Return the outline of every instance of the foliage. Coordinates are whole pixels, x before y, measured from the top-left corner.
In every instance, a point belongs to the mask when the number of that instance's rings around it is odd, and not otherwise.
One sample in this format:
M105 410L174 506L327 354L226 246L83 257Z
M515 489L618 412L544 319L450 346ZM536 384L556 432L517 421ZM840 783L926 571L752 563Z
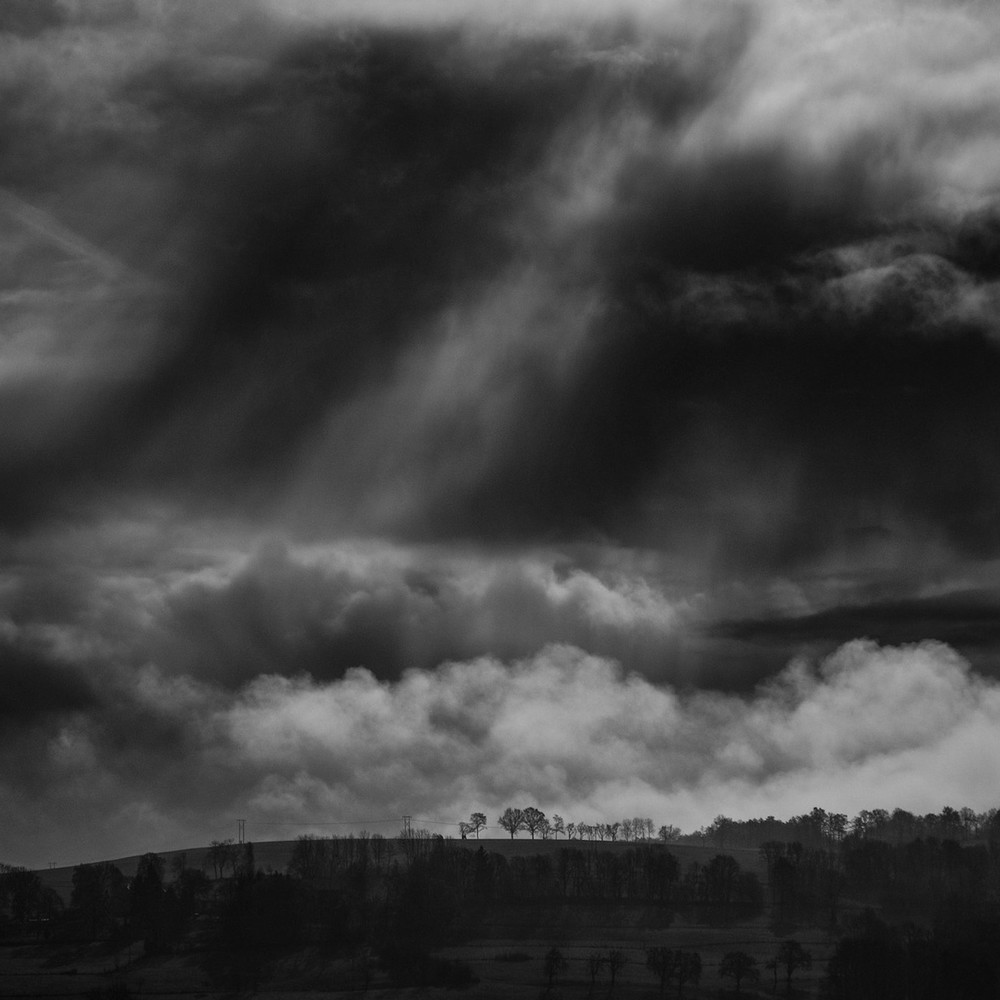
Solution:
M1000 958L996 946L1000 933L1000 907L993 903L974 903L954 897L940 901L931 930L918 929L912 924L893 926L882 920L870 909L851 921L829 960L824 981L824 995L831 1000L986 1000L994 1000L1000 987Z
M562 953L557 947L553 947L546 954L544 958L544 974L548 987L551 989L557 976L562 973L568 968L568 964Z
M146 853L139 860L136 873L129 887L129 919L132 930L146 939L148 950L156 950L161 946L164 935L165 911L164 862L158 855Z
M683 877L679 889L679 901L692 918L699 922L717 926L725 926L756 916L763 909L763 890L755 874L744 870L730 855L715 855L706 866L692 861Z
M600 953L596 951L591 951L586 958L586 965L590 980L592 992L601 970L606 962L605 957Z
M410 851L396 840L367 836L303 837L295 844L286 874L264 874L255 870L252 845L216 844L206 862L216 882L178 857L167 874L160 856L144 855L130 881L113 864L81 865L74 870L71 905L60 925L63 938L105 939L141 935L150 951L174 949L191 931L196 913L207 940L247 968L270 946L319 945L350 961L355 982L369 982L376 953L393 984L456 984L472 974L457 965L440 965L432 956L440 949L503 927L538 936L560 920L560 933L592 908L639 907L644 927L666 926L677 912L704 923L723 927L756 916L766 900L759 880L730 854L698 851L682 871L675 852L647 837L646 821L632 816L616 824L562 824L567 843L492 852L488 843L461 846L432 836L414 836ZM994 942L1000 938L1000 851L994 846L923 837L899 844L849 832L831 848L840 820L814 809L809 817L826 840L800 841L764 840L759 861L768 871L767 901L773 913L792 923L822 920L839 938L825 971L824 989L831 1000L977 998L997 995L1000 965ZM777 993L789 992L811 957L788 930L770 957L731 951L724 956L718 970L740 993L766 969ZM36 873L0 868L0 913L12 929L15 916L35 927L45 907ZM690 994L701 973L701 957L681 949L649 948L644 956L664 995ZM605 969L612 988L621 981L623 952L605 948L584 957L583 974L594 988ZM556 816L543 826L529 809L511 810L514 837L533 818L536 836L559 830ZM551 987L565 969L559 948L551 948L535 969ZM869 900L871 911L859 918L839 906L841 896ZM496 961L531 961L527 952L498 953ZM910 914L927 929L919 933L896 924ZM869 818L869 831L894 819L888 814ZM934 822L972 823L958 811ZM606 850L580 841L580 837L605 837ZM485 822L485 814L473 814L469 823Z
M81 918L83 936L90 940L109 938L126 919L129 913L130 901L127 883L121 871L108 861L94 864L77 865L73 870L70 906Z
M226 868L230 869L231 874L235 875L240 855L239 847L231 838L223 841L212 841L208 853L208 859L213 866L214 876L217 879L224 877Z
M624 968L627 963L627 955L622 949L611 949L608 954L607 959L607 965L609 970L611 981L611 988L613 990L618 973Z
M24 868L0 864L0 931L12 931L22 936L31 932L40 937L52 922L61 914L63 908L61 899L53 889L43 886L37 873Z
M522 822L522 826L529 834L533 840L536 833L542 830L547 821L544 813L532 806L520 810Z
M678 968L676 974L678 982L678 996L682 994L684 985L689 982L697 984L700 979L702 968L701 954L681 950L679 954Z
M518 808L507 807L498 819L499 825L510 834L512 840L518 831L525 828L524 811Z
M304 939L304 889L301 883L289 876L275 873L265 874L259 873L253 874L246 873L226 884L219 898L217 917L217 941L226 949L244 951L277 946L288 946L302 943Z
M660 946L647 949L646 966L658 977L661 997L664 993L666 988L673 980L677 981L678 996L682 994L684 986L689 982L698 983L702 970L702 961L699 953L681 949L673 949Z
M667 985L673 977L677 966L677 953L674 949L659 946L646 949L646 966L658 977L661 997Z
M758 964L756 958L741 950L734 950L726 953L721 960L719 973L722 978L730 978L734 980L737 993L741 991L743 981L755 982L759 979Z
M464 839L470 834L475 834L478 840L480 831L486 828L487 822L485 814L481 812L473 812L468 822L460 822L459 827L462 838Z
M775 959L778 967L785 970L786 985L787 993L791 994L791 982L793 974L801 969L808 969L812 963L812 954L803 947L800 942L794 939L786 939L779 946Z

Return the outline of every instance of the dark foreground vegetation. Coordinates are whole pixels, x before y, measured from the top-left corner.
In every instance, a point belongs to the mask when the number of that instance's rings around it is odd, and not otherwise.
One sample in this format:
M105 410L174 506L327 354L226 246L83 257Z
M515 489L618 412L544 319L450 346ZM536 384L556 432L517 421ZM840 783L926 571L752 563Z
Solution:
M130 878L111 862L76 866L67 899L44 884L39 873L4 866L0 876L0 932L7 947L32 955L104 953L120 973L58 994L122 1000L129 991L129 965L183 960L202 994L274 989L275 967L306 955L323 969L310 988L368 990L416 988L472 989L477 996L500 995L506 987L565 996L648 996L811 995L847 1000L976 1000L1000 995L1000 848L997 839L924 837L881 839L879 826L840 830L816 810L817 830L804 840L768 840L727 853L712 847L643 842L561 841L516 854L502 841L453 841L431 836L299 838L282 871L261 870L251 844L215 843L196 866L179 854L168 864L156 854L143 855Z

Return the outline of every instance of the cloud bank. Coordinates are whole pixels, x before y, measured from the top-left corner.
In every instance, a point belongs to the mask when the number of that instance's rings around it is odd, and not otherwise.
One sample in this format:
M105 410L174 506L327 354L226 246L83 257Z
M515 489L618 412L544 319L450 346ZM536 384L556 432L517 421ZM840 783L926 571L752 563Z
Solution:
M396 681L378 681L368 669L353 668L337 681L262 674L238 692L224 692L189 679L169 678L151 667L120 677L97 713L68 717L47 739L27 732L5 740L5 757L32 751L31 766L3 783L4 806L12 817L37 816L55 798L71 811L63 819L88 831L98 814L106 816L100 837L83 835L76 851L91 854L106 842L124 853L143 844L164 849L181 832L204 837L224 835L234 816L249 813L249 834L259 840L344 820L392 834L403 812L454 825L474 808L494 818L506 804L530 802L579 820L641 813L691 830L723 811L734 816L801 813L816 804L850 814L888 800L917 812L938 811L946 801L986 809L993 800L991 777L1000 761L1000 688L972 673L967 662L939 642L892 648L857 639L816 665L797 660L749 697L676 691L572 646L548 646L530 658L506 662L488 656L405 673ZM40 827L32 839L31 856L38 859L57 842L57 834Z

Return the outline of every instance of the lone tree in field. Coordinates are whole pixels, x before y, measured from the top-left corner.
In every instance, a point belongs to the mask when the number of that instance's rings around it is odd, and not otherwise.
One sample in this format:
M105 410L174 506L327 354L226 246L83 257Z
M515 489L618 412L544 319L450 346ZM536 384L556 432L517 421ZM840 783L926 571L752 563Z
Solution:
M610 988L610 993L613 993L617 975L624 967L627 963L627 955L622 949L611 949L607 959L611 979Z
M666 947L658 946L647 949L646 965L658 978L660 986L660 996L664 994L667 985L673 977L678 965L677 951Z
M773 975L773 982L772 993L776 995L777 989L778 973L779 963L777 958L772 958L765 963L764 968Z
M596 980L606 959L598 952L591 952L587 958L587 968L590 978L590 994L594 992Z
M228 866L235 876L238 859L238 847L231 838L222 841L212 840L207 856L213 867L216 879L223 877Z
M521 811L522 815L523 827L529 832L531 839L534 839L536 833L543 832L544 828L547 823L547 819L544 813L535 807L530 806Z
M553 987L556 976L567 970L568 963L558 948L553 947L546 954L544 958L544 972L547 983L547 987L550 991Z
M513 839L518 831L525 828L524 811L518 808L507 807L497 821L501 827L509 832L511 839Z
M485 813L480 812L473 812L467 824L467 828L468 832L474 833L478 840L480 831L486 828L487 822Z
M720 977L731 978L735 981L735 987L738 995L741 991L741 985L745 979L748 983L755 982L759 979L758 964L756 958L742 951L729 951L723 956L720 966Z
M781 942L776 958L777 965L784 968L786 980L786 992L789 996L791 992L791 980L794 973L800 969L807 969L811 966L812 958L811 953L805 950L797 940L791 939Z
M679 951L676 974L678 983L678 997L682 996L685 983L689 982L698 983L702 970L702 961L698 952Z

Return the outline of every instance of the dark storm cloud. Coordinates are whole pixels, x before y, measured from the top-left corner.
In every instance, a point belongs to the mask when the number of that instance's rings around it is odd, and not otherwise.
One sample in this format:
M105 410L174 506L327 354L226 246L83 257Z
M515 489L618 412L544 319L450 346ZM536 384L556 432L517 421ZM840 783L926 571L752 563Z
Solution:
M557 2L514 23L463 0L426 4L101 2L80 0L0 35L0 613L13 717L0 778L4 859L21 842L56 851L61 824L129 850L228 835L221 814L308 818L411 813L414 799L457 817L519 797L584 818L640 812L695 826L718 813L800 812L816 803L848 810L888 795L910 808L939 808L942 786L985 808L991 795L983 763L998 760L992 596L1000 537L1000 342L996 191L1000 182L1000 17L985 5L794 2L635 4L632 18L596 3L586 19Z
M91 710L97 706L98 698L87 677L72 665L59 662L39 652L24 648L16 642L0 640L0 683L3 689L3 697L0 701L0 721L5 726L34 724L46 716Z
M708 650L713 653L728 640L739 656L752 657L751 649L768 666L767 673L773 672L775 664L785 662L804 651L817 655L825 655L852 637L866 636L880 643L895 645L917 642L931 634L959 651L984 675L996 677L1000 674L1000 602L994 592L962 591L930 597L918 597L902 600L870 600L863 604L842 604L810 614L715 622L704 630L709 639Z
M184 198L197 220L186 245L187 302L177 318L172 360L137 388L123 425L147 430L145 461L174 475L202 467L273 471L295 457L297 443L331 410L346 405L362 388L389 377L402 349L422 333L424 324L478 282L493 278L522 248L509 229L509 217L524 197L556 131L602 83L599 69L563 52L559 40L502 45L487 72L472 63L476 53L458 32L407 32L386 30L291 42L243 85L222 94L215 78L192 82L184 66L161 65L123 84L123 94L158 121L158 146L182 149L178 171L189 176Z
M880 641L897 644L913 641L917 632L930 631L951 644L973 647L995 644L1000 638L1000 605L994 595L969 592L905 601L877 602L855 607L843 606L804 616L717 623L709 630L715 635L749 639L784 638L796 640L827 639L839 642L860 634L869 635Z
M951 255L956 264L975 275L989 279L1000 277L1000 208L994 207L971 213L962 221L955 234Z
M75 281L87 282L94 264L113 255L159 281L151 306L163 313L145 364L98 405L89 405L83 425L58 435L18 476L25 509L53 487L47 468L70 473L157 475L204 490L250 470L274 476L320 419L390 373L402 348L422 334L424 323L466 294L464 289L500 274L533 234L511 232L510 221L527 199L557 133L582 114L614 113L622 98L622 81L559 37L474 44L454 30L363 31L276 42L250 12L223 31L208 32L191 53L151 40L135 27L89 39L98 59L109 49L124 65L106 79L87 79L83 94L66 95L68 70L54 65L40 41L36 59L21 55L35 80L12 79L6 89L3 177L19 204L52 222L15 256L22 282L52 271L57 229L92 251L77 255ZM663 110L691 102L690 86L657 68L640 81ZM114 49L132 41L141 51L129 60ZM64 107L73 99L81 114L67 123ZM116 316L121 328L146 316ZM109 303L120 310L121 289Z
M553 145L621 113L626 101L664 125L705 100L725 64L714 51L694 73L656 58L636 70L615 60L630 38L599 31L595 50L557 35L486 43L452 30L362 31L276 45L250 17L228 32L211 34L191 56L162 45L102 85L114 114L85 113L69 128L58 111L66 99L59 76L42 59L34 69L42 85L26 92L11 86L9 182L44 203L44 182L62 192L59 213L94 250L75 266L81 283L98 256L116 253L164 282L149 308L165 311L145 366L128 373L98 403L89 398L71 427L52 434L42 448L18 448L6 509L24 517L59 498L59 480L87 484L130 472L135 482L152 474L207 500L222 487L240 488L246 504L273 487L254 488L247 471L273 482L291 471L308 432L365 388L390 377L402 351L419 340L431 318L499 275L536 240L535 219L523 209L561 179L546 172ZM435 525L434 534L468 530L468 519L484 516L483 531L520 532L519 524L496 525L472 485L457 499L460 523ZM516 393L528 422L554 391L544 366L534 375L529 360ZM577 483L556 469L564 488L542 493L545 509L529 512L542 532L562 519ZM148 316L123 310L120 290L111 300L117 327L148 323ZM597 409L595 435L609 441L620 428ZM574 521L604 529L607 520L583 509ZM498 501L524 507L517 482ZM598 468L600 449L579 456L575 464ZM429 462L435 462L433 438L451 435L448 425L431 431ZM726 25L723 38L746 35ZM565 432L549 447L565 448Z
M92 88L114 108L67 126L55 112L65 99L57 73L29 92L11 86L8 179L96 249L74 265L80 282L100 251L152 275L158 284L130 308L126 291L108 295L117 329L159 314L145 353L100 396L84 392L77 419L32 449L15 435L7 509L26 515L61 495L60 482L170 486L172 496L267 511L324 455L331 471L295 502L314 531L349 526L440 539L462 536L514 542L612 536L628 543L682 546L701 533L737 565L765 560L790 567L896 519L917 534L941 531L962 553L995 552L999 410L992 393L1000 354L980 315L907 295L905 244L881 264L903 294L847 286L869 269L842 252L918 231L915 215L940 234L927 251L951 285L975 293L991 272L989 212L932 219L924 207L924 159L907 156L906 134L862 129L834 138L822 156L764 128L737 142L711 123L739 100L732 94L770 45L779 15L722 5L709 31L644 36L626 21L586 31L509 35L442 27L320 29L302 38L244 7L190 48L146 41L149 51ZM460 323L482 326L483 351L459 358L452 386L479 379L485 397L501 396L502 410L487 424L481 395L449 397L443 384L422 415L408 412L414 392L447 361L441 325L457 309ZM524 299L527 267L547 288L502 349L483 302ZM775 501L782 510L767 524L729 508ZM928 112L925 131L944 128Z
M700 307L648 309L643 302L626 302L595 329L574 385L560 394L548 378L529 390L510 434L510 448L459 507L463 530L564 537L589 529L634 541L680 547L698 531L721 538L733 566L798 565L830 548L862 546L871 532L942 533L965 556L994 554L1000 541L994 516L1000 488L996 455L1000 446L1000 408L994 390L1000 371L1000 350L984 330L957 322L928 331L903 302L890 313L852 315L826 308L815 285L802 290L789 280L782 306L755 314L752 303L735 319L704 316ZM772 504L772 522L738 515L739 506Z
M563 540L580 535L683 548L701 538L733 565L797 566L829 550L863 550L880 531L908 542L941 532L964 556L995 552L997 409L992 392L999 360L988 310L962 304L994 293L959 247L976 214L942 218L925 206L924 160L909 159L901 136L851 135L819 158L784 135L685 151L685 130L740 62L738 47L710 82L672 88L673 112L637 141L615 116L632 116L648 127L653 116L631 99L632 86L646 77L644 68L607 89L608 104L568 120L592 142L561 139L596 176L598 207L561 237L534 219L548 243L537 259L554 288L588 287L598 301L558 337L559 363L529 339L546 318L529 312L525 333L484 387L506 397L493 431L478 426L479 400L445 406L420 441L426 461L397 486L410 502L403 529L432 537ZM499 293L515 300L526 292L516 275L499 278ZM498 322L487 299L479 316L471 306L465 324ZM397 399L388 393L365 411L374 422ZM355 485L362 496L382 488L360 470ZM456 484L447 466L463 462L476 472ZM375 529L399 528L398 520L366 522ZM322 484L340 495L332 474Z
M226 582L191 583L173 591L163 602L161 613L138 648L167 670L235 688L264 673L294 676L307 673L320 680L338 678L351 668L364 667L379 679L398 679L406 669L430 669L442 662L490 654L516 659L554 640L571 643L624 660L628 667L667 677L677 670L678 632L689 612L638 578L617 574L595 575L557 556L538 555L492 559L430 551L360 548L295 555L272 543Z
M662 153L638 157L625 165L618 186L614 238L610 241L609 266L623 265L623 278L633 279L638 274L677 270L722 273L755 268L762 283L772 284L804 265L799 256L811 249L841 245L878 232L883 224L878 220L906 201L906 174L899 167L886 179L878 168L892 157L882 144L859 142L856 148L846 148L822 164L800 162L794 150L778 144L716 154L703 160L675 165L663 162ZM768 274L767 268L781 269Z
M65 18L64 13L54 0L9 0L0 11L0 32L30 37L53 27L61 25Z

